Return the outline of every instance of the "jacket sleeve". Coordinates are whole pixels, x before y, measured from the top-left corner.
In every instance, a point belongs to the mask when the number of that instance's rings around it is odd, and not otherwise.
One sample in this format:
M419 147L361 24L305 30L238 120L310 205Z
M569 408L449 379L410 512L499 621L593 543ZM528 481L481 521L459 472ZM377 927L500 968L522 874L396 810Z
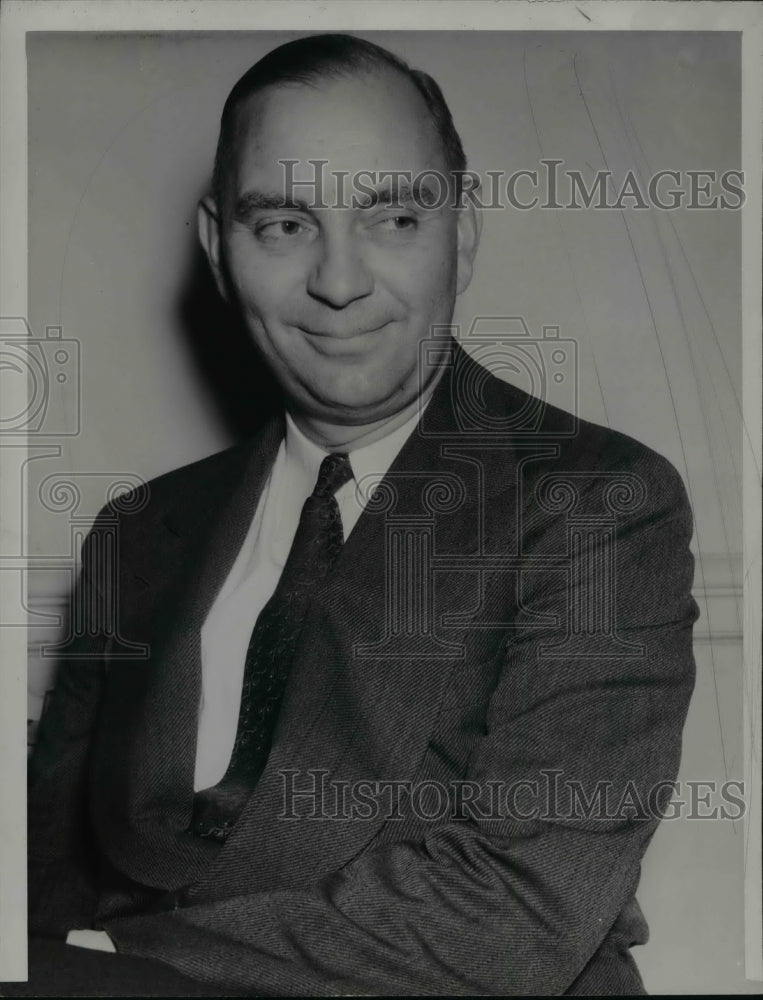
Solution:
M46 703L29 766L28 815L29 923L31 933L63 937L70 928L89 926L93 918L96 894L86 796L86 782L89 744L97 713L103 669L103 639L97 627L102 589L99 585L96 537L98 526L97 521L82 546L82 567L69 604L67 641L58 666L55 686Z
M165 961L191 977L265 995L554 995L565 992L600 946L637 887L642 855L657 824L679 766L681 734L694 679L690 629L698 613L692 597L691 516L680 477L667 465L646 480L648 504L619 523L613 542L592 531L568 574L552 567L528 583L523 596L528 612L506 643L504 667L490 702L485 729L465 777L485 788L490 781L509 782L516 793L506 815L478 814L437 825L420 841L370 846L349 865L299 889L263 892L193 904L171 911L124 918L104 924L119 951ZM609 599L619 638L631 645L616 654L600 635L589 635L584 647L570 647L560 607L598 608ZM595 566L613 559L614 582L609 594L597 593ZM542 611L558 617L559 627L530 627Z

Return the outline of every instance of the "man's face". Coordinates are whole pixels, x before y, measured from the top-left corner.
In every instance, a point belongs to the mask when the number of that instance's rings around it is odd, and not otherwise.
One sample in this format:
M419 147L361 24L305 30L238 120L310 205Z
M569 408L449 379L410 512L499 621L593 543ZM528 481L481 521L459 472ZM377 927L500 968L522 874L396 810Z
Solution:
M413 177L430 168L447 177L449 169L423 99L404 76L391 71L298 85L275 86L253 97L239 110L236 153L229 167L224 205L201 212L201 234L222 290L239 306L251 335L268 362L294 408L311 417L339 424L366 424L394 414L414 400L420 390L419 343L430 336L431 325L450 323L456 294L468 284L477 237L471 209L452 209L452 195L440 209L426 209L419 199L399 197L391 205L381 198L372 207L337 207L338 201L348 205L355 190L351 179L361 171L408 170ZM326 160L320 197L327 207L317 207L315 188L298 182L314 182L318 171L309 160ZM292 190L286 191L284 160L295 160ZM390 192L390 181L370 185L367 173L360 183ZM295 204L287 208L277 207L287 193Z

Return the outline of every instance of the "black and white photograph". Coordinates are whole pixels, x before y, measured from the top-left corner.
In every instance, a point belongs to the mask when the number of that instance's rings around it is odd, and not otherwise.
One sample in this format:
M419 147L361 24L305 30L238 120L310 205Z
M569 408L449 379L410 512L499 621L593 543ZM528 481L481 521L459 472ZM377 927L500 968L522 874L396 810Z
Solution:
M763 984L760 810L761 8L737 3L22 2L2 10L2 282L0 306L0 461L2 465L0 785L0 996L586 996L758 994Z

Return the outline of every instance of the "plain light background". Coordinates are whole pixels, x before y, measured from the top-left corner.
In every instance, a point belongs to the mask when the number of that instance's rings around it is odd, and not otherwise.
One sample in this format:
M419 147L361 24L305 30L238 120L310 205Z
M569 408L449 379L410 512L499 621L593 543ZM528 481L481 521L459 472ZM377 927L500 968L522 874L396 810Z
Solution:
M85 526L101 504L107 482L155 475L226 447L242 425L241 415L208 372L226 369L228 342L197 292L207 286L195 242L195 204L208 182L222 104L232 84L253 61L295 33L29 35L29 322L37 338L54 327L79 345L79 385L52 382L44 433L29 462L29 535L31 555L43 569L30 575L30 598L41 638L46 614L56 614L70 574L72 513L50 485L72 479L85 497L76 514ZM742 778L741 487L744 434L741 416L740 215L733 211L507 211L487 212L475 276L454 317L465 332L477 316L522 316L536 335L547 324L578 344L578 413L631 434L667 456L684 476L695 511L696 594L703 616L696 626L697 687L687 723L681 780L719 781ZM731 170L740 168L740 39L733 33L367 32L368 36L434 76L442 86L474 171L538 169L540 157L560 159L590 180L593 170L611 169L617 181L630 168L644 181L656 170ZM651 942L634 952L650 992L757 992L744 980L742 895L745 847L742 822L699 820L663 822L647 854L639 898L653 933ZM29 715L37 715L51 666L36 659L32 642Z

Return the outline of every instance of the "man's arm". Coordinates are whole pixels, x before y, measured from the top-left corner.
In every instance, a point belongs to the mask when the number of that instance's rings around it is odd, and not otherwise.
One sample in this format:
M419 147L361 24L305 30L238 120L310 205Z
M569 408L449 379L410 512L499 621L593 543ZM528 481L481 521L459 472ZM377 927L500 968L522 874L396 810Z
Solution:
M103 638L95 633L93 616L100 606L100 589L94 562L94 535L97 530L97 521L82 547L82 568L70 601L69 622L88 621L89 630L70 628L71 641L57 671L55 687L48 700L39 728L29 767L28 820L29 902L29 927L32 934L63 936L72 928L90 926L94 915L96 891L91 868L94 856L90 838L86 797L87 761L92 730L95 723L103 672Z
M564 795L530 819L519 819L516 810L531 811L531 800L516 796L514 815L498 819L476 817L436 827L420 842L372 846L348 866L300 889L256 893L191 905L169 912L114 920L105 925L120 951L164 960L192 977L270 995L374 994L409 995L467 995L563 994L596 951L637 886L641 857L659 817L635 818L618 803L640 801L657 813L654 787L677 777L682 728L693 683L691 629L697 610L690 594L693 564L688 548L692 520L678 474L666 466L646 483L651 490L646 512L621 522L615 544L615 619L620 637L643 646L643 655L601 658L594 638L586 655L548 658L540 650L562 635L520 627L508 645L505 668L491 700L485 732L465 777L478 783L534 781L543 789L554 772L578 784L587 799L607 781L609 806L575 812ZM524 597L527 607L558 614L564 601L601 601L592 577L574 572L570 591L562 573L546 573ZM586 555L607 558L611 552L594 532Z

